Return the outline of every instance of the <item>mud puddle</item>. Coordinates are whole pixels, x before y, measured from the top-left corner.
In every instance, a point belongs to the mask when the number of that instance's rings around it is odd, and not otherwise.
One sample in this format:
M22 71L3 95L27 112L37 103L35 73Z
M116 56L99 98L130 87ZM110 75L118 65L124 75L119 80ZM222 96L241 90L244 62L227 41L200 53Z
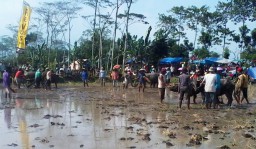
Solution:
M191 105L192 110L186 110L185 102L181 111L177 110L178 95L172 92L168 93L169 97L165 100L165 104L160 104L157 89L146 88L145 93L139 93L137 88L131 88L127 90L120 88L113 88L109 86L104 88L92 85L88 88L79 87L75 86L61 87L57 90L47 91L39 89L22 89L12 95L12 100L6 100L1 93L0 118L0 149L17 148L25 148L23 149L38 148L74 149L79 148L94 149L153 148L197 148L201 149L205 148L210 149L221 147L232 148L256 148L255 128L256 130L255 104L236 106L231 110L223 106L221 109L211 110L202 109L201 104Z

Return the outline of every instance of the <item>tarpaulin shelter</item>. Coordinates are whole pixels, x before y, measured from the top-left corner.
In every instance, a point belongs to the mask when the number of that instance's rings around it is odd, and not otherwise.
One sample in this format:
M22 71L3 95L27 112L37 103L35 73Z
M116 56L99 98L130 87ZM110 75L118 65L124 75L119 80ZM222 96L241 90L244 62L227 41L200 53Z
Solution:
M216 61L218 63L224 64L228 64L232 62L232 61L228 59L223 58Z
M253 68L248 68L248 72L247 73L251 78L252 79L256 79L256 67L251 67Z
M207 64L227 64L233 62L231 60L223 58L211 57L207 58L204 59L206 65Z
M205 60L193 60L192 63L195 64L200 64L204 65L205 64Z
M210 58L205 58L204 60L206 65L207 64L217 64L217 61L221 59L220 58L212 57L208 57Z
M183 58L179 57L166 57L168 58L164 58L159 61L160 66L161 65L165 65L170 64L179 63L183 61Z

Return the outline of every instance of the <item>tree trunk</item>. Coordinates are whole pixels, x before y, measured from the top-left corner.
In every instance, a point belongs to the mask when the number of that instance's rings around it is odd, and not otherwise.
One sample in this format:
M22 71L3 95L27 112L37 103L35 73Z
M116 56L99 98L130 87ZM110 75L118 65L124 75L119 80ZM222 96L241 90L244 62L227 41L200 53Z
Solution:
M122 70L124 70L124 67L126 59L126 52L128 44L128 35L129 31L128 33L129 19L129 15L132 2L132 0L128 1L126 1L127 5L127 9L126 20L126 31L125 42L123 54L123 57Z
M96 21L97 14L98 4L98 0L95 0L96 3L95 4L94 18L93 29L92 46L92 59L91 57L92 61L92 66L94 66L94 50L95 46L94 48L95 40L95 35Z
M111 55L111 64L110 71L113 67L114 55L115 43L117 28L117 19L119 8L120 7L119 4L119 0L117 0L116 7L116 12L115 21L114 32L112 44Z

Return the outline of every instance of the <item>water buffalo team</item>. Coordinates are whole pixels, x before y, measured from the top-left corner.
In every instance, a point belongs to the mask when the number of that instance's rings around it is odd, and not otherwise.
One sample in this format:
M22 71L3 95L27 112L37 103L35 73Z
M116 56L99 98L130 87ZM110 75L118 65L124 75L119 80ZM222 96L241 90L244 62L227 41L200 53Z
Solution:
M166 67L158 68L158 72L154 66L141 68L136 71L133 71L131 66L127 64L122 74L120 65L116 65L110 74L110 78L112 81L112 86L115 87L120 86L118 82L122 81L123 90L128 89L129 83L133 87L138 86L138 92L145 92L146 83L150 83L150 87L158 86L160 102L162 103L165 98L166 92L165 94L166 89L179 93L179 104L178 106L181 110L184 97L184 95L187 102L187 108L190 109L190 97L193 97L193 102L196 103L197 94L201 93L202 103L206 109L215 108L219 108L219 105L223 103L222 98L218 98L224 94L227 98L227 106L232 107L233 96L238 104L242 104L244 98L249 105L248 92L249 77L247 74L247 69L239 68L236 75L237 77L233 80L223 75L223 69L220 67L211 67L203 70L197 67L193 71L183 65L178 69L179 71L175 73L175 68L173 65ZM12 92L16 92L11 86L11 82L15 83L19 90L22 86L27 87L34 86L34 88L42 88L46 90L51 90L51 84L54 83L57 89L58 76L61 75L48 68L42 69L39 68L35 71L31 71L28 67L24 69L20 68L14 71L11 67L7 67L2 74L4 91L5 91L5 98L10 98ZM90 75L86 69L82 69L77 77L81 78L84 87L89 87L88 82ZM104 87L108 77L107 72L102 66L98 72L99 81L101 86Z

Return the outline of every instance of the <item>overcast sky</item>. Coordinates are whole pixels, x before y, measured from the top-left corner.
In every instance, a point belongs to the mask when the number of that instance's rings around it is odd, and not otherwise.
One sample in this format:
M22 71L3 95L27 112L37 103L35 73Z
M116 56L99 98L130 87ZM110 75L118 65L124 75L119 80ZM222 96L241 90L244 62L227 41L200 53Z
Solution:
M145 35L149 26L150 25L153 27L152 32L154 32L156 27L156 25L158 18L158 14L161 13L165 13L174 6L189 6L193 5L198 6L206 5L210 7L214 7L217 3L217 0L211 0L209 3L209 0L139 0L134 4L132 6L132 11L130 12L139 13L144 15L148 18L145 19L151 24L148 25L141 24L137 23L130 26L130 29L132 33L137 34L142 36ZM18 25L22 12L22 6L23 0L0 0L1 9L0 10L0 16L1 14L0 21L0 36L5 35L9 35L10 33L6 27L10 24L14 25ZM30 5L32 7L38 7L40 3L45 2L49 2L58 1L56 0L26 0ZM77 25L86 23L80 19L81 23L74 23ZM83 28L76 27L77 30L83 31L85 29ZM33 16L33 11L32 13L32 18ZM79 21L78 19L75 21Z
M212 11L217 4L218 0L139 0L134 4L132 6L132 10L131 12L143 14L147 17L146 19L150 24L148 25L138 23L131 25L129 29L131 33L139 36L145 36L147 30L150 25L152 26L151 34L155 33L157 26L156 26L158 19L158 14L162 13L166 14L168 10L175 6L182 6L187 7L193 5L199 7L205 5L209 6ZM1 5L0 14L0 36L6 35L10 35L10 31L6 27L10 24L19 26L19 22L22 12L22 8L23 0L0 0L0 7ZM74 41L78 40L82 33L88 26L86 25L84 20L80 19L76 19L74 22L73 27L76 28L72 30L72 38ZM46 2L52 2L58 0L26 0L32 8L34 7L38 7L39 3ZM86 10L82 13L89 13ZM33 16L33 9L32 11L32 18ZM221 1L227 1L223 0Z

